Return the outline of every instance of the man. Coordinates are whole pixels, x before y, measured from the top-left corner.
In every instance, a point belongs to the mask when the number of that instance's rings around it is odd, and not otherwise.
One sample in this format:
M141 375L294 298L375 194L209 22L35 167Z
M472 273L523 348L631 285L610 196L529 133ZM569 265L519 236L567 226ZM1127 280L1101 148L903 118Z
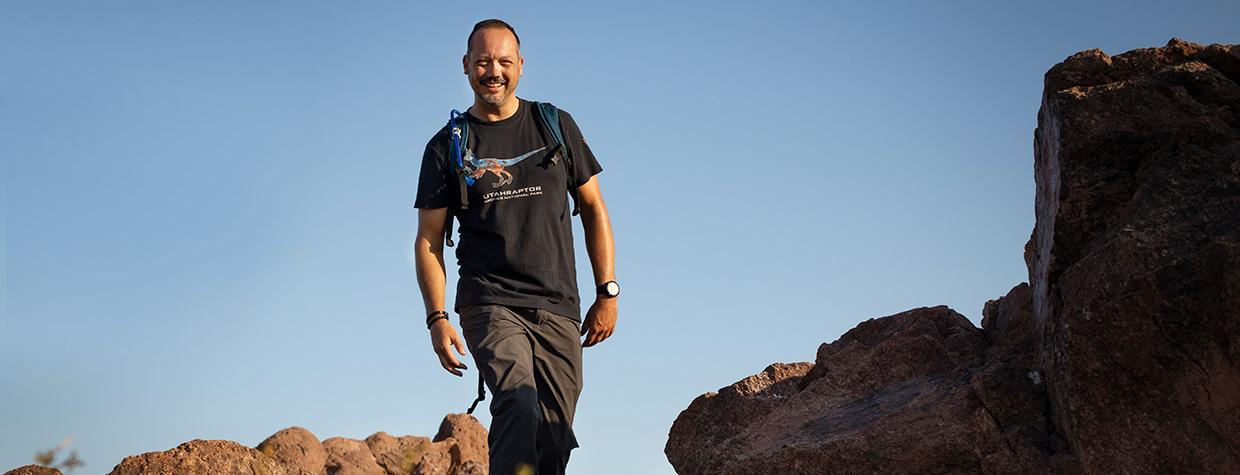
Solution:
M571 450L578 446L571 425L582 383L581 351L611 337L616 323L618 286L614 277L614 242L597 175L601 168L569 113L559 111L564 147L557 146L534 104L514 96L523 68L519 37L509 24L495 19L478 22L468 38L463 65L475 98L464 116L468 131L462 154L464 167L456 165L448 126L441 130L426 145L415 205L420 210L415 252L418 280L427 311L431 343L444 369L459 377L466 368L452 351L465 355L463 342L445 317L445 273L442 251L450 212L460 223L460 238L456 254L460 270L455 304L464 337L491 394L490 466L492 474L534 473L563 474ZM568 187L575 188L595 283L600 287L582 323L576 277ZM474 180L463 181L462 172Z

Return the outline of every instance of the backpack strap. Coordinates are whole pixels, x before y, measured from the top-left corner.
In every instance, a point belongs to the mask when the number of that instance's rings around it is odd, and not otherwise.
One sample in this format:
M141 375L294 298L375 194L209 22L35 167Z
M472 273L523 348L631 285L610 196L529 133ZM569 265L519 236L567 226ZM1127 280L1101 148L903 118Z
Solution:
M576 216L580 213L575 175L574 163L571 150L566 143L563 136L558 109L554 105L544 102L534 102L541 122L544 127L552 136L565 152L564 156L567 167L567 173L568 191L572 201L572 215Z
M468 209L468 186L473 185L473 178L467 175L464 168L464 150L467 146L468 140L468 121L461 112L453 109L450 114L450 119L448 123L448 137L449 141L450 165L453 169L457 178L459 209ZM452 240L454 211L449 209L447 215L447 219L445 227L445 244L449 247L454 247L454 241Z
M478 396L473 402L467 410L467 414L472 415L478 403L486 399L486 395L483 376L482 375L481 370L479 370L478 385Z

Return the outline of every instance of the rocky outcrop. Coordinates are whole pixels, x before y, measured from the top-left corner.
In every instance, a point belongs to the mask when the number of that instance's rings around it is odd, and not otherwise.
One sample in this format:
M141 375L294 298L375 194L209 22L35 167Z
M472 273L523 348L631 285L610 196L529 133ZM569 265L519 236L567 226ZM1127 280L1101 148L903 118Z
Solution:
M60 470L50 467L39 465L26 465L6 472L2 475L63 475Z
M1096 49L1075 54L1048 72L1035 138L1037 223L1028 249L1035 318L1043 327L1041 351L1055 423L1088 472L1139 472L1155 467L1168 472L1240 472L1240 71L1240 46L1198 45L1174 39L1164 47L1139 50L1112 57Z
M815 363L777 364L732 386L698 397L673 423L666 452L677 473L715 474L787 473L815 474L838 469L842 473L931 473L954 472L1035 473L1034 467L1065 465L1064 457L1056 457L1044 406L1037 408L1040 381L1026 364L1032 358L998 358L988 362L988 354L1010 340L1028 339L1030 333L1015 335L1029 319L1018 312L1028 308L1027 286L1022 285L988 308L994 322L1003 322L1005 340L974 327L965 317L945 306L920 308L862 323L833 343L821 345Z
M346 475L472 475L486 474L488 459L487 432L473 416L451 413L444 419L434 440L425 437L409 436L396 437L380 431L362 440L334 437L321 441L305 428L291 427L277 432L252 449L232 441L196 439L164 452L151 452L126 458L112 470L111 475L138 474L165 474ZM17 472L35 474L44 472Z
M668 453L684 454L682 458L672 463L684 473L703 473L714 464L713 456L731 437L757 421L767 416L788 397L798 392L798 384L813 365L809 363L781 364L777 363L767 367L763 372L749 377L716 393L708 393L697 398L678 418L672 429L666 449Z
M378 432L366 438L365 443L377 464L387 473L399 473L403 474L412 473L415 465L422 461L431 450L431 438L416 436L406 436L396 437L383 432ZM441 473L446 473L451 466L450 462Z
M1240 86L1240 46L1201 46L1173 39L1166 47L1138 50L1112 57L1096 50L1077 53L1049 71L1035 135L1036 226L1024 253L1031 281L984 305L981 330L947 307L920 308L862 323L835 341L820 347L814 364L773 365L761 373L693 401L672 426L665 452L679 474L943 472L1004 473L1240 473Z
M194 439L169 450L161 452L153 452L126 457L109 473L113 475L180 474L192 474L196 475L217 474L286 475L285 469L273 459L252 448L247 447L232 441Z
M385 469L377 463L375 456L363 441L341 437L333 437L323 441L322 445L327 455L326 472L332 475L385 475Z
M327 454L322 444L309 430L299 427L290 427L277 432L256 446L256 450L274 459L284 468L288 475L326 475Z

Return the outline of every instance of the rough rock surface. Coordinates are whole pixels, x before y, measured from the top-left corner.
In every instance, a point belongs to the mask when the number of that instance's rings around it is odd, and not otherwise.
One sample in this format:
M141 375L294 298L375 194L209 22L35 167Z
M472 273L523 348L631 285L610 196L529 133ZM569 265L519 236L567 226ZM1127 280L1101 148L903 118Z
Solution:
M38 465L26 465L6 472L2 475L63 475L60 470L54 468Z
M486 475L488 466L487 432L478 420L466 414L449 414L443 421L434 440L416 436L393 436L380 431L362 440L334 437L321 441L309 431L300 427L290 427L277 432L252 449L232 441L196 439L164 452L153 452L127 457L112 470L111 475L144 474L184 474L207 475L223 474L296 475ZM4 475L48 475L59 471L40 472L37 466L26 466Z
M1031 283L1017 285L1004 297L985 303L981 331L947 307L921 308L862 323L833 343L821 345L814 364L772 365L762 373L694 400L672 425L665 453L679 474L942 472L1003 473L1240 473L1240 85L1240 46L1201 46L1174 39L1164 47L1138 50L1112 57L1094 49L1074 55L1049 71L1035 135L1036 227L1024 252Z
M448 414L441 423L438 431L433 440L437 442L451 438L455 440L460 450L460 459L464 462L474 462L479 463L485 473L489 466L489 454L488 434L484 427L471 416L466 414Z
M385 475L385 469L377 463L376 459L365 442L342 437L333 437L323 441L322 445L327 454L326 471L329 475Z
M797 391L797 384L812 367L812 363L776 364L769 365L762 373L749 377L731 386L723 388L717 393L712 392L698 397L677 419L671 429L666 453L684 454L684 459L672 464L683 473L697 473L709 466L717 448L730 437L761 417L765 417L786 398Z
M214 474L263 475L286 475L284 468L273 459L256 450L231 441L195 439L163 452L152 452L127 457L112 469L111 475L189 474L198 475Z
M1034 473L1028 468L1062 462L1053 458L1044 414L1022 412L1028 402L1020 391L1036 385L1030 381L1017 381L1018 390L1006 389L1013 375L1025 379L1027 371L1009 362L983 365L992 343L987 335L950 308L942 306L916 309L862 323L833 343L821 345L814 364L773 365L759 374L698 398L678 417L671 430L666 452L677 473L710 474L781 473L820 473L829 466L844 472L879 472L930 473L953 472ZM997 316L1010 324L1006 328L1019 328L1020 317L1010 311ZM1008 300L1020 299L1023 286L1018 286Z
M1113 57L1095 49L1075 54L1048 72L1035 138L1036 225L1028 250L1035 319L1043 328L1041 354L1056 426L1089 472L1140 472L1155 467L1168 472L1240 472L1240 71L1240 45L1198 45L1174 39L1164 47L1137 50Z
M317 437L306 429L299 427L290 427L277 432L259 444L256 449L275 460L284 468L288 475L326 475L327 454Z
M389 474L408 474L413 472L413 468L430 449L431 441L428 437L412 436L393 437L385 432L378 432L366 438L365 443L374 457L376 462Z

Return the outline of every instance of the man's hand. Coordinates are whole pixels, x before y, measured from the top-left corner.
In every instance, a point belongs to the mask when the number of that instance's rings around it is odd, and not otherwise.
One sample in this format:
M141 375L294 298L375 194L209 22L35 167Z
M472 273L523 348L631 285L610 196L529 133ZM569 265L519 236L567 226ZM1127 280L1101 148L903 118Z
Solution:
M455 329L447 319L441 319L433 323L430 331L431 343L434 350L438 357L442 367L449 372L457 376L463 376L462 369L468 369L466 365L459 361L452 351L453 346L461 356L465 355L465 344L458 335Z
M617 298L598 298L588 311L586 318L582 326L582 334L586 336L582 347L590 347L605 340L613 334L617 319Z

